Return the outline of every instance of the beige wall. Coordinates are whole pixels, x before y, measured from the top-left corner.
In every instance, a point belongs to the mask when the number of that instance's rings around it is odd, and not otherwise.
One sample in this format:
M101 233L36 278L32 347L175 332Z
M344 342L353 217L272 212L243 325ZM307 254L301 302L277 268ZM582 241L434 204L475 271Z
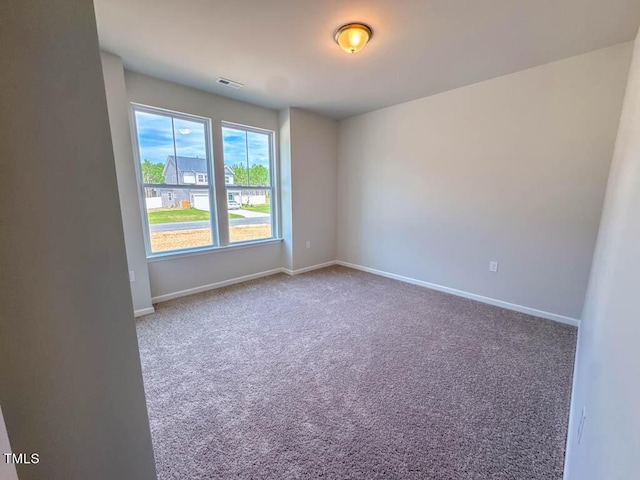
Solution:
M337 121L296 108L289 108L288 113L290 172L282 174L291 181L291 240L291 253L290 269L294 271L336 260L337 158ZM306 248L309 241L311 248Z
M339 129L338 200L338 258L344 261L566 317L580 318L631 53L630 42L341 121ZM488 267L490 260L500 261L499 273L490 273Z
M123 219L128 243L135 247L128 249L130 265L145 263L148 274L151 296L157 300L163 300L185 291L278 269L296 270L336 260L336 219L337 121L294 108L278 112L125 70L126 103L133 102L211 118L214 126L223 120L275 131L278 152L276 162L280 166L279 184L281 195L280 217L283 242L160 259L146 260L144 249L138 247L144 244L138 196L132 157L123 150L121 155L116 155L120 194L123 207ZM121 107L118 67L119 58L103 53L108 92L115 109ZM120 132L130 128L128 120L118 111L112 117L112 131ZM214 127L214 157L222 157L222 140ZM137 294L132 283L133 299L140 298L141 304L145 301L145 293ZM226 204L225 192L219 192L218 205ZM132 140L119 137L121 147ZM311 241L311 248L306 248L307 240Z
M130 285L134 309L137 314L148 313L153 310L144 241L142 234L142 219L139 208L138 197L130 194L137 191L137 184L129 119L129 103L127 99L122 58L109 53L101 52L101 57L105 84L105 88L111 131L124 234L128 266L129 270L134 272L135 280Z
M248 248L224 250L189 256L180 256L148 262L149 276L152 297L157 298L175 293L266 271L281 268L281 243L272 243ZM125 70L125 78L128 101L211 118L213 127L225 121L262 128L276 132L276 146L278 141L279 122L277 111L241 102ZM124 186L130 207L140 216L137 186L133 184ZM213 152L215 158L222 158L222 138L218 137L219 129L213 128ZM226 213L219 209L227 205L225 191L217 191L218 216ZM215 172L216 176L224 176L221 163L217 161ZM142 227L134 235L143 238ZM226 228L226 222L220 222L220 226ZM220 235L227 235L221 228Z
M640 383L640 138L640 35L636 43L618 135L590 282L579 336L567 453L565 479L570 480L624 480L640 478ZM583 408L586 414L580 439L579 434Z
M13 452L40 454L39 464L17 466L21 480L116 479L156 479L127 272L127 266L113 154L93 5L90 0L24 0L3 3L0 19L0 140L4 157L0 195L2 206L0 264L0 400Z

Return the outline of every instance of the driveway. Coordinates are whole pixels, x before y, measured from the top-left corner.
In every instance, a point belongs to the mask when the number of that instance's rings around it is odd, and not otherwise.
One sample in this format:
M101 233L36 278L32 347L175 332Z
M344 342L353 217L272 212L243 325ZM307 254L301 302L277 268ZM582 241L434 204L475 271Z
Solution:
M210 228L210 221L196 221L194 222L179 222L169 223L153 224L149 225L149 232L157 232L181 230L201 229ZM255 216L251 218L229 219L229 226L244 225L266 224L270 223L270 216L267 214L259 214L259 216ZM248 212L252 214L256 212Z
M267 213L256 212L240 209L236 210L229 210L229 213L233 213L241 215L245 217L246 218L250 218L269 217L270 215L271 214Z

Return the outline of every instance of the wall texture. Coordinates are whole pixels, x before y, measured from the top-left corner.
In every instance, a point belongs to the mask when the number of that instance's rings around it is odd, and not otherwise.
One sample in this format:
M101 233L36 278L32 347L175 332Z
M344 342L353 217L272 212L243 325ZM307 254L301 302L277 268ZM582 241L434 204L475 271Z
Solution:
M131 282L131 293L135 313L151 313L152 305L149 280L144 241L142 234L142 218L140 214L138 197L130 194L137 191L137 184L129 119L129 104L127 100L123 65L120 57L102 51L101 56L114 155L127 257L128 267L135 274L135 281Z
M338 256L340 260L555 314L578 318L582 309L629 64L631 46L630 42L341 121L339 131L338 198ZM490 260L500 261L499 273L490 273L488 267Z
M640 217L640 35L636 43L608 186L596 252L579 336L565 473L567 480L625 480L640 477L640 411L640 386L638 369L640 364ZM580 426L583 408L586 414L580 438Z
M288 178L290 182L291 238L285 240L291 242L290 255L290 269L294 271L336 260L337 173L337 121L296 108L289 108L286 126L289 130L289 164L290 171L283 174L283 179ZM283 157L283 172L287 165L287 160ZM310 242L310 248L305 247Z
M0 143L4 151L3 173L0 263L0 399L13 452L40 453L39 464L18 466L20 479L156 479L129 286L121 216L93 5L90 0L24 0L3 2L0 18Z
M152 297L158 297L231 279L274 269L281 268L281 246L278 242L249 248L219 251L191 256L183 256L151 261L148 265L151 291ZM277 111L264 108L153 78L133 72L125 71L125 78L128 101L211 118L213 126L225 121L267 129L276 132L275 141L278 145L279 120ZM137 186L125 186L128 203L140 216ZM222 138L218 137L219 130L213 127L213 153L215 158L222 158ZM225 191L216 191L218 207L226 205ZM224 176L223 167L219 163L214 170L215 176ZM221 222L220 235L228 235L226 222ZM137 234L142 242L142 233L141 229Z

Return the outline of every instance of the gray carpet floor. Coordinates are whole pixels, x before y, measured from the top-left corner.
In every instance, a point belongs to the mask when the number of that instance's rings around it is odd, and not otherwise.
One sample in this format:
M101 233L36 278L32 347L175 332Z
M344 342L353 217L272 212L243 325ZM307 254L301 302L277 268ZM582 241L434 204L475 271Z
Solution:
M293 277L278 275L159 304L156 313L142 318L137 324L146 394L159 479L307 479L561 479L576 336L576 328L342 267L332 267Z

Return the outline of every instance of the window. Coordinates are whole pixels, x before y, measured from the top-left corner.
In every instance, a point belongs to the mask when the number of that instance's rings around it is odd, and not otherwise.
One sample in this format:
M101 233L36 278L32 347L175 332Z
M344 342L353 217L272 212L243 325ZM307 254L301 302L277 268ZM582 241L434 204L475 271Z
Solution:
M223 150L225 169L225 186L228 200L234 208L237 201L240 208L229 214L229 242L233 243L274 238L274 214L273 201L274 197L273 166L273 132L226 123L222 123Z
M161 255L271 239L275 237L275 196L273 146L273 132L222 122L223 149L223 159L215 160L224 164L224 176L217 180L213 174L214 161L212 156L210 119L133 104L132 108L137 159L136 163L145 231L147 256ZM216 205L216 189L227 196L225 205Z
M182 177L182 183L187 184L194 184L196 183L195 176L193 173L187 172L180 172L180 173Z
M205 180L212 177L211 172L210 124L208 119L134 105L133 109L137 141L139 178L142 195L146 231L147 251L150 256L154 254L215 246L217 239L217 228L215 220L214 185ZM196 175L204 181L196 181Z

